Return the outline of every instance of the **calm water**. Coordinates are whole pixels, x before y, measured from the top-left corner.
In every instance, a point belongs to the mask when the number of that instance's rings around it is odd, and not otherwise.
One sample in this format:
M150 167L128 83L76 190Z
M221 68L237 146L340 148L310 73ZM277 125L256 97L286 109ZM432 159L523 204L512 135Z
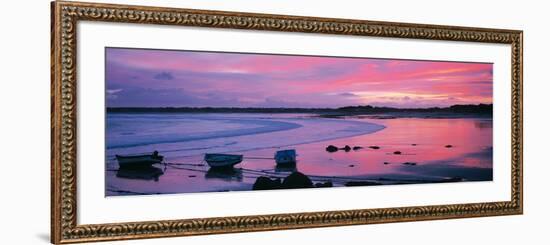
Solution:
M375 181L382 184L439 182L451 178L459 178L465 181L492 181L492 120L471 118L433 119L414 118L374 119L353 117L336 119L321 118L305 114L128 114L117 113L107 115L106 184L106 196L116 195L250 190L257 176L283 177L296 170L309 176L315 182L331 181L335 186L343 186L346 182L364 180ZM150 152L155 150L165 157L168 166L160 165L149 171L132 172L118 171L118 164L114 158L114 154L132 154ZM244 154L245 160L232 171L221 172L211 171L202 160L204 153L233 153ZM279 149L296 149L298 156L297 169L280 169L275 166L273 155ZM363 146L363 149L330 153L324 150L328 145L343 146ZM381 149L372 149L368 146L377 146ZM400 155L392 154L400 150ZM403 163L416 163L411 166Z

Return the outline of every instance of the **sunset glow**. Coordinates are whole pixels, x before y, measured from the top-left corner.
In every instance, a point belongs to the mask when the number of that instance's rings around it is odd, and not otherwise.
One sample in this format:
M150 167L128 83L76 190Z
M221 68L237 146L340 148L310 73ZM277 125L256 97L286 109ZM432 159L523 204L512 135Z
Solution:
M232 53L106 48L106 94L108 107L279 107L334 108L343 106L362 105L385 106L404 108L444 107L456 104L467 104L492 103L493 64L487 63L475 63L382 59L325 57Z

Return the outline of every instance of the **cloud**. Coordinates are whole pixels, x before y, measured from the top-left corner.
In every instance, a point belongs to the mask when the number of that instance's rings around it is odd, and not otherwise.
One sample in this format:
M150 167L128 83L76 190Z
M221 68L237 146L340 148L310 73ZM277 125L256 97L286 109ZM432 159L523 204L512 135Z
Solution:
M105 91L109 94L115 94L122 91L122 89L108 89Z
M113 100L118 98L117 92L118 93L122 91L122 89L108 89L106 90L107 96L106 94L107 99L112 100Z
M163 72L156 74L154 77L155 79L160 80L173 80L174 78L172 74L168 72Z
M338 94L339 96L348 97L355 97L359 96L355 94L350 92L346 92Z
M370 59L274 55L230 53L124 49L108 48L107 53L106 81L110 90L106 94L117 99L112 101L121 105L166 106L230 106L245 107L249 106L336 107L371 103L392 104L402 107L424 107L449 105L453 103L492 103L492 64L428 61ZM125 90L117 92L114 88Z

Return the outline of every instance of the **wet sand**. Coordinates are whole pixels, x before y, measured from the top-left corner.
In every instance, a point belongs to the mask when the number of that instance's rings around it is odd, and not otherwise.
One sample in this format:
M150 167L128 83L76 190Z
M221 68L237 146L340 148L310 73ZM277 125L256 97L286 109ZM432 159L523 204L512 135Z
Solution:
M162 144L140 146L124 149L137 151L153 147L166 157L167 165L154 165L159 170L129 173L120 173L116 162L110 155L118 149L108 149L107 154L106 177L106 196L146 194L233 191L251 190L255 180L260 176L284 178L294 171L299 171L307 175L315 183L331 181L335 187L345 186L348 182L371 181L381 184L437 183L447 181L492 181L492 120L485 118L453 118L447 119L403 118L381 119L354 117L331 119L351 122L368 123L384 126L378 130L366 133L344 132L344 137L328 137L323 141L323 127L311 131L295 128L280 131L220 138L221 142L203 141L206 145L211 144L238 142L230 145L235 150L230 153L243 154L246 158L231 171L213 171L202 161L203 153L216 150L223 151L224 147L198 149L190 151L175 151L163 153ZM298 154L296 168L278 168L272 158L277 149L296 149ZM279 137L293 137L297 139L312 137L320 140L277 147L261 139L271 139L277 143L277 132ZM328 152L324 149L329 145L341 147L347 145L364 147L357 150ZM191 142L184 143L172 142L164 150L171 150L188 147ZM332 136L342 133L338 128L331 128ZM244 143L248 140L257 142L258 147ZM290 119L304 115L290 115ZM393 154L398 150L402 154Z

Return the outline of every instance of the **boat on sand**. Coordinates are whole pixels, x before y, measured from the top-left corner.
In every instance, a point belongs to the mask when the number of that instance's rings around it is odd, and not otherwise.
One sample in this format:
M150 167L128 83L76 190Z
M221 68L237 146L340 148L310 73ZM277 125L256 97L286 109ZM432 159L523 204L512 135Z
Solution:
M242 162L243 158L243 155L228 154L224 154L207 153L204 157L204 161L206 161L210 167L215 168L230 168L237 164Z
M119 164L120 169L121 168L146 168L151 167L151 165L160 163L163 161L164 157L158 154L158 151L154 151L152 154L132 155L116 155L116 158Z
M281 150L276 152L274 157L277 164L278 165L292 165L296 164L296 152L294 149L291 149L287 150Z

